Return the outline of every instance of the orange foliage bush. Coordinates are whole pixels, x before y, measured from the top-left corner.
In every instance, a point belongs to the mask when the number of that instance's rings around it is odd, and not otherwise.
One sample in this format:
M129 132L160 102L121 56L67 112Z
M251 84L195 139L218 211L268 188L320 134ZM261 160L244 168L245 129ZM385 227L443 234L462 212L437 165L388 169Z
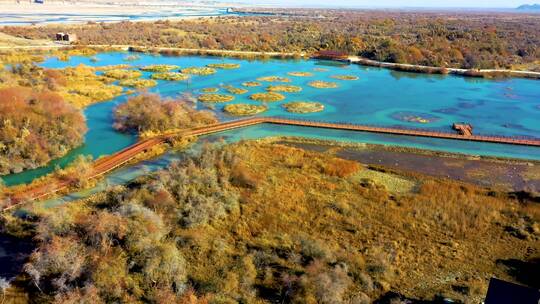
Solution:
M0 174L15 172L44 165L53 158L60 157L76 146L82 144L86 127L83 115L77 110L65 102L61 96L51 91L44 91L36 92L31 89L22 87L12 87L10 88L0 89Z
M200 126L217 122L215 115L210 111L198 111L185 100L162 100L160 96L155 94L144 94L129 98L127 102L118 106L115 110L115 128L122 131L135 131L141 133L149 132L154 133L158 133L178 129Z

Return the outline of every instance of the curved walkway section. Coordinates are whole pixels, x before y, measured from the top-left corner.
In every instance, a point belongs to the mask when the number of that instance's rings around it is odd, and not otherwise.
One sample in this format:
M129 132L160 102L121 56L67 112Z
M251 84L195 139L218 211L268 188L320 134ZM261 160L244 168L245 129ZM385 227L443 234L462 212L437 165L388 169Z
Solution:
M363 125L312 121L274 117L256 117L219 123L185 130L180 132L168 133L155 137L143 140L112 155L101 158L94 163L92 172L87 179L91 179L101 176L123 165L133 159L139 154L155 146L166 142L175 137L184 137L205 135L264 123L294 126L308 127L387 134L414 136L466 141L533 146L540 147L540 139L534 138L505 137L499 136L465 135L447 132L441 132L418 129L408 129L392 128ZM12 195L4 205L3 210L11 209L25 202L40 199L68 188L70 184L64 181L58 181L28 189Z

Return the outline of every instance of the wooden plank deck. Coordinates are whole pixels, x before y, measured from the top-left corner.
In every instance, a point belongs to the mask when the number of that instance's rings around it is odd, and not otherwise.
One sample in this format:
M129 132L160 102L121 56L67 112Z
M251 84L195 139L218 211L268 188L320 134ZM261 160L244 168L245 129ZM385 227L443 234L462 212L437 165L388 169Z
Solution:
M302 120L274 117L256 117L219 123L166 134L142 140L112 155L101 158L94 163L92 173L87 179L99 177L127 163L141 153L174 137L200 136L265 123L272 124L342 130L368 132L373 133L425 137L455 140L531 146L540 147L540 139L496 136L470 135L462 135L455 133L416 129L408 129L381 127L365 125ZM13 208L25 202L39 199L53 194L68 187L70 183L63 181L58 181L45 185L41 185L12 195L3 210Z

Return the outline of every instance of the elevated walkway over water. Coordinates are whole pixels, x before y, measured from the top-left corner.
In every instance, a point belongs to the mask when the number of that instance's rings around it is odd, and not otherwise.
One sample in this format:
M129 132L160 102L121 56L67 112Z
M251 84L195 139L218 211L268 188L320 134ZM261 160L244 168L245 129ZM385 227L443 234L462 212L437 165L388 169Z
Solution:
M534 138L475 135L435 131L420 129L413 129L382 127L366 125L313 121L274 117L256 117L224 122L165 134L142 140L112 155L98 159L93 165L92 172L88 179L99 177L121 166L134 159L141 153L147 151L153 147L169 141L173 138L205 135L261 124L272 124L341 130L366 132L384 134L437 138L442 139L517 145L540 147L540 139ZM63 181L57 181L27 189L14 194L9 198L9 203L5 204L3 210L15 207L25 202L40 199L66 189L70 186L69 182Z

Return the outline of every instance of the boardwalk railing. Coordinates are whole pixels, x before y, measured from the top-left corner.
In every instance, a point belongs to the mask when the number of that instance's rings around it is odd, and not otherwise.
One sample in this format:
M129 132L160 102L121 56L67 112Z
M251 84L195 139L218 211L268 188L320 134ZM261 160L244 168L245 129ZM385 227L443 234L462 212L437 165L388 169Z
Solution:
M326 122L305 120L282 117L256 117L213 124L165 134L140 141L112 155L98 159L93 165L92 173L86 178L91 179L105 174L134 159L137 155L169 140L175 137L184 137L205 135L260 124L272 124L319 128L339 130L356 131L384 134L413 136L468 141L531 146L540 147L540 139L535 138L479 135L472 135L466 136L455 133L418 129L409 129L398 127L382 127L376 126L334 122ZM53 194L70 186L69 182L63 181L58 181L50 185L41 185L13 195L3 205L3 211L15 207L26 201L40 199Z

